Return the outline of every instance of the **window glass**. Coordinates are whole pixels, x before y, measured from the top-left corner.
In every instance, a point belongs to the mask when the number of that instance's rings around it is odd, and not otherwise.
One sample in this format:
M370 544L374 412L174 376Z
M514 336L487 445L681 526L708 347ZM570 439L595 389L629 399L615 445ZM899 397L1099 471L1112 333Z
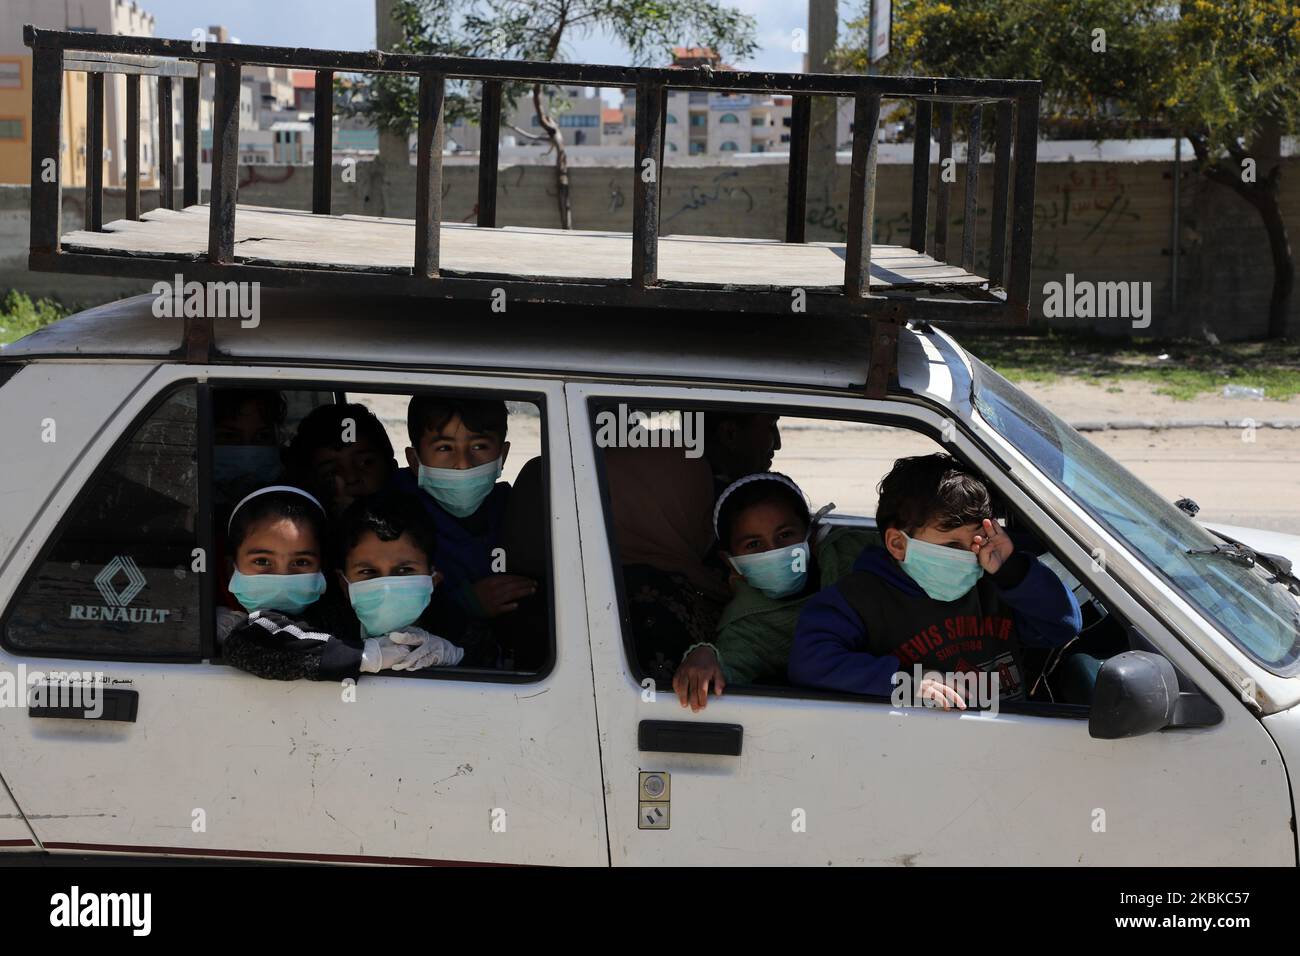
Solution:
M214 541L218 567L216 595L218 646L222 648L249 608L250 575L300 572L278 570L273 540L262 555L245 550L226 530L231 509L249 492L269 484L288 484L308 491L324 508L324 528L313 532L325 589L288 616L350 644L383 634L369 629L386 620L386 631L414 625L466 652L459 664L399 674L422 678L479 675L479 679L531 679L553 660L550 618L550 561L540 406L486 395L275 389L253 385L213 387L213 459L217 472ZM352 585L409 574L437 577L430 601L402 621L373 606L365 620L353 602ZM405 527L396 538L364 542L376 514L383 527ZM415 397L430 399L414 412L424 424L414 442L407 424ZM403 559L390 565L385 542L404 538L408 544L391 549ZM239 666L266 677L244 657Z
M1300 604L1287 582L1264 564L1253 564L1216 552L1221 540L1159 495L1072 428L979 361L975 360L975 403L981 415L1077 503L1129 545L1133 552L1199 607L1224 635L1262 664L1280 672L1292 673L1300 656Z
M692 681L716 662L725 674L727 694L774 686L810 693L835 692L889 697L880 684L894 669L860 673L846 660L842 669L827 663L824 650L808 651L800 679L792 662L796 627L806 603L860 570L852 599L872 603L871 594L909 580L898 555L884 550L876 521L880 482L901 459L933 455L944 450L927 434L891 425L727 409L701 411L597 403L591 424L606 490L613 564L621 585L625 650L636 677L680 693L678 668ZM1128 626L1092 600L1082 584L993 498L993 515L1002 517L1022 574L1056 574L1059 586L1043 577L1040 616L1020 623L993 581L972 581L955 597L915 606L904 586L897 606L882 597L874 606L891 609L874 626L841 633L852 653L884 661L913 654L929 668L941 657L955 674L999 673L998 696L1007 702L1087 705L1100 661L1130 647ZM742 478L763 472L783 474L799 486L807 511L785 492L765 495L753 480L741 485L730 511L717 508L724 491ZM1083 609L1084 631L1069 625L1070 591ZM808 565L781 564L801 546ZM685 661L705 643L714 645L694 664ZM1031 555L1041 555L1044 567L1034 571ZM947 541L931 547L969 549Z
M102 659L123 658L194 658L200 654L199 575L191 570L197 539L196 388L188 385L167 397L110 456L110 464L81 495L32 579L12 603L5 631L8 645L16 651Z

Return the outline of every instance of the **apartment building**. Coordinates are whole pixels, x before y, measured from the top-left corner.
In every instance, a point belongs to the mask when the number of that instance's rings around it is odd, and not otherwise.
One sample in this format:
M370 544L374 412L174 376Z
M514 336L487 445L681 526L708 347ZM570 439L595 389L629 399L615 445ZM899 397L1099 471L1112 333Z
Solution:
M669 89L665 121L665 151L671 154L700 155L788 152L791 132L792 98L787 95L737 93L733 94ZM674 48L671 68L694 69L703 66L716 71L733 69L709 48ZM837 149L851 148L853 106L851 98L839 98L837 106ZM634 142L636 104L634 90L626 90L624 94L621 144L630 145Z
M28 23L45 29L120 35L153 36L154 17L133 0L78 0L74 3L60 3L55 0L0 0L0 182L26 183L30 182L31 118L31 51L23 44L22 29ZM86 74L67 72L64 76L60 166L64 183L71 186L84 185L86 174ZM103 181L105 185L120 186L125 182L127 130L125 80L123 75L108 75L105 80ZM140 112L140 183L146 188L157 184L157 84L141 83Z
M545 91L548 112L557 121L567 146L598 146L604 144L603 123L604 104L597 89L586 87L571 87ZM541 126L530 94L519 99L509 114L508 123L518 129L503 128L502 135L507 143L512 136L518 145L532 145L545 146L547 142L545 130Z

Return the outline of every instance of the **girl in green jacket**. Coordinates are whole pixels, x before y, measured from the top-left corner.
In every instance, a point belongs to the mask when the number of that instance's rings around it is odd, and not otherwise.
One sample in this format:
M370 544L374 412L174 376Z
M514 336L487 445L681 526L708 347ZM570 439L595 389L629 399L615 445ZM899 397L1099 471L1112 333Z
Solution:
M880 542L876 533L865 529L819 526L817 521L832 505L812 516L804 493L788 476L773 472L760 472L739 479L723 490L714 507L714 529L724 557L734 572L731 579L733 597L722 613L714 643L700 643L688 649L674 675L673 687L682 705L696 711L705 708L710 688L719 696L728 684L784 683L797 617L808 598L848 574L863 548Z

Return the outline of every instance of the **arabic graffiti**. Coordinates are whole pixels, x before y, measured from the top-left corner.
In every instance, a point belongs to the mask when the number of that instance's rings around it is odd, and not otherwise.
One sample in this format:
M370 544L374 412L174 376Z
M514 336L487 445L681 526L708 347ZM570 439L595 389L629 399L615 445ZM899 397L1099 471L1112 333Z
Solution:
M744 200L743 208L738 207L737 212L750 213L754 210L754 198L745 186L729 185L723 181L738 179L742 171L733 169L720 173L714 177L710 189L703 191L693 185L688 188L689 197L679 208L663 218L662 222L667 223L686 212L701 209L719 201Z

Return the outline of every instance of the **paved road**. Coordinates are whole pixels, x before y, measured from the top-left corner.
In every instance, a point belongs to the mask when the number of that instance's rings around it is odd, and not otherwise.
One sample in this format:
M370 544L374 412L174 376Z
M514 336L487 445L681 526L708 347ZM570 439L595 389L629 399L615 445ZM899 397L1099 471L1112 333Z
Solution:
M1086 436L1171 501L1188 496L1202 506L1201 519L1300 534L1300 430L1256 429L1252 440L1244 441L1242 430L1225 428L1154 431L1110 431L1090 433ZM874 512L875 484L897 457L934 451L930 440L902 433L799 428L800 422L791 422L783 430L784 446L773 465L798 479L817 505L832 500L843 510Z
M1300 430L1255 430L1253 441L1244 441L1241 430L1224 428L1146 432L1138 431L1090 433L1087 437L1168 498L1190 497L1202 506L1200 519L1300 534Z

